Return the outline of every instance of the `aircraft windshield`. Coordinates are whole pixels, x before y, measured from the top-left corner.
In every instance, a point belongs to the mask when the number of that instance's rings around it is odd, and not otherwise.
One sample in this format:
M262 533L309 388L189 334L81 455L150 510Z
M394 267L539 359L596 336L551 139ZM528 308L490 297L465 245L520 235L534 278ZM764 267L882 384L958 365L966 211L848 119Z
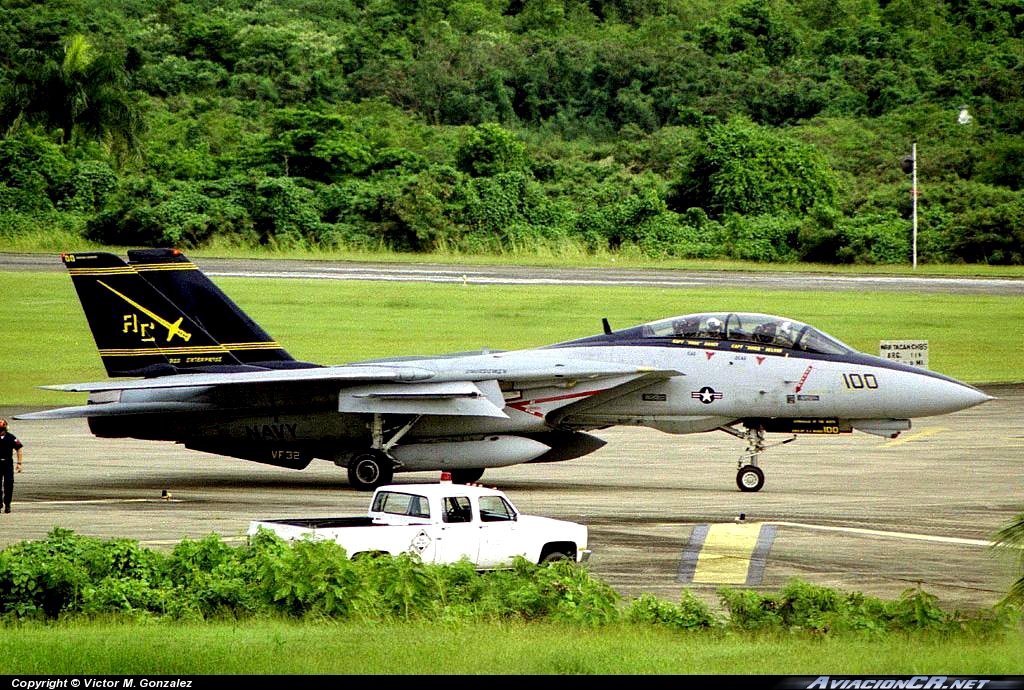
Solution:
M800 322L764 314L738 313L707 313L681 316L650 323L642 327L643 337L668 337L747 342L823 354L843 354L853 351L847 345L808 325Z

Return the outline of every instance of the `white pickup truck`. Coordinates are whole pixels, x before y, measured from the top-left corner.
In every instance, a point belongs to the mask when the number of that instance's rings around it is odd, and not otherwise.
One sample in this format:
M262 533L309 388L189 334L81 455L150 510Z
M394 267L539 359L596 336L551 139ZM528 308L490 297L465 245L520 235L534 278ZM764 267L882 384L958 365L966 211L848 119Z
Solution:
M482 569L508 566L517 555L535 563L557 560L586 561L589 557L587 527L576 523L520 514L504 493L499 490L442 481L438 484L384 485L375 490L367 517L349 517L258 520L250 523L248 534L253 536L261 529L269 530L286 540L332 539L344 547L350 558L365 555L415 553L426 563L453 563L466 558Z

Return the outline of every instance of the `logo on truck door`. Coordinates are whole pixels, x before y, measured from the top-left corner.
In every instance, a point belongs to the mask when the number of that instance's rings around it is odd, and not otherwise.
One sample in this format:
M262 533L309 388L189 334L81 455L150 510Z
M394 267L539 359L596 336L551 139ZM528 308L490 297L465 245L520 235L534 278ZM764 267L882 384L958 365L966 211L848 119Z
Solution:
M432 540L425 530L421 530L413 539L410 545L413 550L422 555L422 553L431 545Z

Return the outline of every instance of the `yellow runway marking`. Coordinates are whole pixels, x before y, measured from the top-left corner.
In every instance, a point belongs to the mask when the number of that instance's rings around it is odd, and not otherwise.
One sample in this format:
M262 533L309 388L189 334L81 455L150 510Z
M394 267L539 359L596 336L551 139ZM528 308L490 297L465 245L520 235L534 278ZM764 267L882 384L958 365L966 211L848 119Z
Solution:
M763 578L769 553L780 528L792 528L849 534L857 536L907 540L991 548L992 542L987 540L851 527L820 525L782 521L769 522L706 524L694 525L688 544L682 555L677 575L677 581L684 584L727 585L739 585L754 586L760 584Z
M710 525L697 561L692 580L693 584L746 584L752 556L759 537L761 528L761 524L716 524Z
M906 436L902 436L898 438L882 444L881 448L887 448L918 440L944 431L948 431L948 428L942 427L930 427L921 430L917 433Z

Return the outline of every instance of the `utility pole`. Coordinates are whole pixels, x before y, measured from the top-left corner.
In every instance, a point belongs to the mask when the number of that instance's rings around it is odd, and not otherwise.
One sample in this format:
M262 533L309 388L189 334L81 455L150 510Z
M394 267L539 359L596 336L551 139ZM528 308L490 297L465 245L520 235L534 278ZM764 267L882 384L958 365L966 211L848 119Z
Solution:
M917 166L916 141L912 145L911 161L912 171L912 269L916 271L917 265L917 245L918 225L917 202L918 197L917 182Z

